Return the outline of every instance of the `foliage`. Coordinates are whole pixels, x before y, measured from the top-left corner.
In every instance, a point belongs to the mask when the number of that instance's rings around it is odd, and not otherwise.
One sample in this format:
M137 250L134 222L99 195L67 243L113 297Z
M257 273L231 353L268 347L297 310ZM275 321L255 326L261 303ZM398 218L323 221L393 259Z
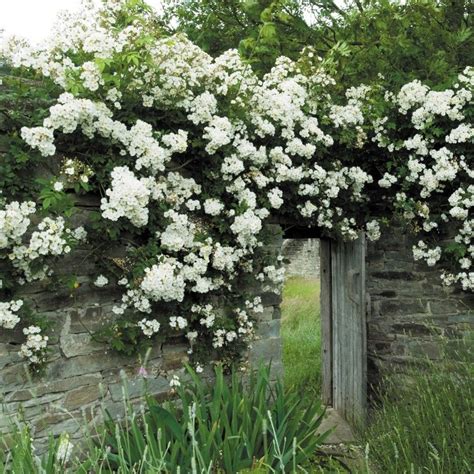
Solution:
M394 0L375 0L339 2L327 0L246 1L234 0L223 2L214 1L180 0L167 13L175 16L178 30L186 32L192 40L212 54L220 54L227 49L239 47L240 52L251 61L257 71L266 72L273 66L277 57L284 55L296 60L303 46L313 46L318 54L334 63L334 73L342 92L350 86L378 81L379 75L383 75L391 88L398 88L415 78L433 85L447 85L464 67L473 64L474 38L472 27L472 2L465 0L455 2L430 0L409 0L405 2Z
M109 466L110 471L127 472L139 470L145 466L152 471L172 472L178 465L183 472L241 472L247 469L269 469L281 472L307 463L327 434L316 434L324 412L318 401L305 408L297 393L285 392L280 383L273 384L270 380L270 370L263 368L251 375L248 383L243 383L241 373L234 371L228 381L221 368L215 370L215 381L208 385L194 371L189 371L190 381L177 388L177 400L161 405L152 397L147 398L145 411L140 414L134 414L131 407L126 421L119 424L110 416L107 422L106 431L96 449L100 458L85 463L79 472L88 472L98 461Z
M285 387L294 387L297 392L301 394L301 398L312 400L320 396L321 390L321 335L319 301L319 280L296 277L289 277L285 283L283 292L282 311L282 322L281 333L283 348L284 381Z
M326 459L318 450L328 433L317 433L325 411L315 397L311 405L305 404L296 392L282 389L281 384L270 381L270 369L263 367L249 376L236 370L226 377L219 366L215 371L215 380L211 383L206 382L189 368L187 382L182 378L181 385L177 388L175 400L161 403L151 396L147 397L141 411L128 400L123 400L128 413L120 423L105 412L106 424L84 438L77 457L72 458L72 445L65 436L50 442L45 454L36 456L29 431L25 428L15 434L7 456L0 449L0 473L27 474L43 473L52 474L62 468L65 472L83 473L175 472L178 467L183 472L263 472L298 472L310 462L325 465Z
M123 288L122 299L113 309L115 320L102 334L117 350L130 354L168 337L186 336L194 362L212 359L235 360L254 336L254 324L263 307L261 299L245 289L257 282L266 291L279 292L283 278L281 259L265 248L273 239L270 224L274 218L317 228L326 236L351 240L364 230L372 241L380 237L383 225L396 218L421 237L413 252L415 259L446 266L445 284L461 284L466 291L474 287L471 209L473 205L472 161L474 69L468 67L449 83L429 87L416 79L392 91L384 80L343 90L345 83L335 81L330 73L340 76L336 56L319 57L314 47L306 47L296 59L280 58L268 74L259 76L233 49L213 58L182 35L167 36L159 21L142 0L107 1L99 7L86 3L83 11L63 18L47 45L34 47L12 38L1 49L11 73L4 77L2 89L7 116L14 115L12 97L20 101L20 114L27 114L30 97L41 104L27 117L5 122L8 161L34 177L25 189L8 176L0 210L0 257L2 264L0 326L13 330L22 319L23 300L17 296L22 285L36 281L55 286L54 266L64 256L87 243L90 258L101 273L87 284ZM271 22L278 9L276 4L253 2L249 12ZM31 343L39 353L44 343L33 326ZM107 253L121 248L120 257ZM47 110L40 105L54 103Z
M9 68L0 67L0 151L1 155L0 166L0 188L2 196L11 200L20 195L24 198L34 195L40 188L34 177L29 171L33 167L40 165L43 161L41 154L26 147L19 134L19 129L24 126L31 126L44 118L50 106L54 104L53 96L57 90L56 86L49 81L45 80L38 83L26 77L11 76ZM10 84L10 87L5 87L5 84Z
M58 472L64 472L71 453L72 446L69 442L66 434L56 439L50 438L45 454L39 456L35 453L35 449L29 428L25 427L17 427L11 435L5 436L3 444L0 439L0 474L55 474Z
M354 8L345 15L338 31L338 40L348 45L350 49L349 54L339 60L338 69L340 73L337 82L346 86L376 82L378 75L382 75L391 88L397 88L414 79L439 87L447 86L464 67L473 63L474 39L472 20L472 3L468 1L427 1L411 0L404 2L385 0L363 2L363 9Z
M474 381L472 367L473 354L471 343L466 341L449 359L438 360L426 363L424 367L413 367L407 375L405 384L395 380L388 382L384 389L385 394L379 401L379 406L368 430L362 439L367 445L366 451L370 467L375 472L403 472L417 473L428 472L436 474L453 473L470 473L474 464L474 447L472 434L473 420Z
M274 65L277 58L281 56L297 58L303 46L314 44L314 37L318 34L303 20L304 8L300 1L288 0L229 0L224 2L217 0L183 0L172 3L165 11L166 24L173 18L176 25L175 31L182 31L194 42L212 55L217 56L232 48L238 48L240 52L253 66L255 70L261 73L268 71Z

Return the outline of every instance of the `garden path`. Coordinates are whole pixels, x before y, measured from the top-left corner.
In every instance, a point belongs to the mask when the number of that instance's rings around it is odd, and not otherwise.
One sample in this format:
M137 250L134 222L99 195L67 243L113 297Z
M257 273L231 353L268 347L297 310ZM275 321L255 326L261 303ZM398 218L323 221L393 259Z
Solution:
M330 435L326 440L325 444L342 444L351 443L355 442L355 437L351 428L349 424L332 408L327 408L326 416L321 425L320 430L321 433L335 427L334 431Z

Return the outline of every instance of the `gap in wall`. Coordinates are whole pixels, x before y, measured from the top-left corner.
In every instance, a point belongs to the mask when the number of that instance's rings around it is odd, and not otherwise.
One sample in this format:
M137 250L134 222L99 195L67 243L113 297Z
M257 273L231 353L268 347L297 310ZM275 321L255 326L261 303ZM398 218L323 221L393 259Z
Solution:
M300 393L314 401L314 397L320 398L321 392L321 375L322 371L321 352L320 295L320 240L314 238L308 239L284 239L282 253L285 259L286 279L283 293L282 312L282 329L284 380L285 386L295 385Z

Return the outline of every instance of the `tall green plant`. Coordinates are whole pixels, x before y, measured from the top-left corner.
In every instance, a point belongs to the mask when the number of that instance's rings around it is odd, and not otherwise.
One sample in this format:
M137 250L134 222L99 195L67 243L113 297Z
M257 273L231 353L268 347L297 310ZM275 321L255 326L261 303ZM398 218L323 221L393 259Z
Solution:
M42 454L37 454L29 428L25 426L17 428L11 435L4 435L3 439L0 438L0 474L56 474L59 472L64 472L66 464L71 453L72 445L69 445L68 437L61 437L57 439L50 438L46 451Z
M119 424L109 415L101 441L95 446L95 454L80 469L85 473L101 464L103 472L176 472L178 467L183 472L222 472L233 473L248 469L260 468L280 472L292 471L310 461L328 433L316 434L325 412L317 399L308 407L296 393L285 392L280 383L272 384L269 377L269 370L263 368L250 376L246 383L236 370L227 379L221 368L216 368L213 385L207 385L193 371L189 369L190 381L178 388L178 400L161 405L152 397L147 397L145 409L138 414L130 408L126 421Z

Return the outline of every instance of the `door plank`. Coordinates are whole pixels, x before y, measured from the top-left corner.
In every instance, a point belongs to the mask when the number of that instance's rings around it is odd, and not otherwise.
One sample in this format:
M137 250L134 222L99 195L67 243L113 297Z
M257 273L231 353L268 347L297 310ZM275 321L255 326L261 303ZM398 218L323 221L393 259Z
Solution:
M332 332L332 311L331 254L331 239L321 239L320 244L320 282L321 286L320 291L320 306L321 328L322 374L322 400L325 405L332 406L333 402L333 369L332 365L333 361Z
M354 425L364 424L366 409L366 387L367 383L366 366L366 317L365 274L365 238L362 234L356 241L350 242L335 241L331 242L331 293L333 362L332 360L333 382L333 406L344 418Z

